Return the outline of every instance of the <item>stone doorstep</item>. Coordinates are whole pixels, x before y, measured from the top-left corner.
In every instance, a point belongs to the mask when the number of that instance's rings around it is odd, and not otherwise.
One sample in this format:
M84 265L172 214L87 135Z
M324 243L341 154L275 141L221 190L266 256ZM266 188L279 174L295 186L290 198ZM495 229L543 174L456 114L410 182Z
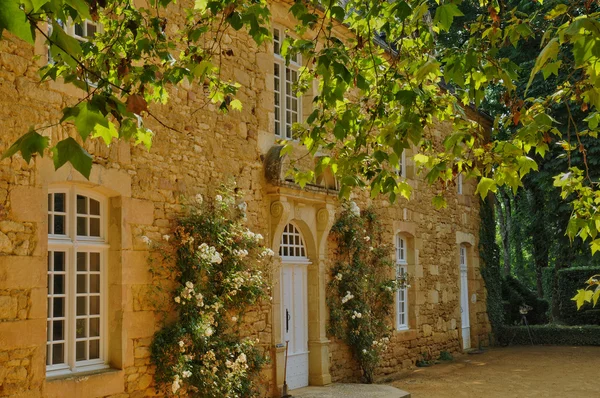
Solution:
M311 386L288 391L291 397L298 398L410 398L411 394L407 392L388 385L368 384L336 383L321 387Z

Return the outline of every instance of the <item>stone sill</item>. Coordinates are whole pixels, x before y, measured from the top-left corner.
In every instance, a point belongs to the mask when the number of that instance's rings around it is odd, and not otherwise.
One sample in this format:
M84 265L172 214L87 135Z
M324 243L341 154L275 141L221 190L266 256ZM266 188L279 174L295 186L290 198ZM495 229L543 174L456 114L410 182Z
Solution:
M50 398L58 398L75 397L79 398L105 396L123 393L125 389L124 377L124 371L112 368L98 370L67 375L56 376L46 379L44 396Z
M46 382L51 382L63 380L68 380L83 381L91 376L98 376L111 373L116 373L122 371L120 370L111 368L107 367L107 368L93 370L81 372L65 374L66 375L59 375L46 377Z

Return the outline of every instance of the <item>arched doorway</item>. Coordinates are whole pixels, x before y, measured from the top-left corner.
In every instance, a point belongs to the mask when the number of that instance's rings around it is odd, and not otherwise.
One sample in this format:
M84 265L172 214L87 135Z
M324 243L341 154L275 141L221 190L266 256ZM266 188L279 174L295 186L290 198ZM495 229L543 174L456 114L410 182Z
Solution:
M281 311L283 341L288 344L287 372L286 376L288 387L292 389L308 386L309 382L308 320L307 279L307 269L310 262L307 256L303 237L298 228L290 222L285 227L281 237L279 252L282 261L281 282L281 296L282 300Z

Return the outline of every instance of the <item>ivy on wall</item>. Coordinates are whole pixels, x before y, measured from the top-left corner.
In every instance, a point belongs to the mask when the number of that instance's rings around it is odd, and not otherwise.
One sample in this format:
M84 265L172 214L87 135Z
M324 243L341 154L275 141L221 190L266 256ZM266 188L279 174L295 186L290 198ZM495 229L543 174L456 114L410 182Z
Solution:
M394 271L390 246L382 243L382 232L375 213L370 210L361 212L355 202L347 204L330 231L337 243L337 260L331 271L331 279L327 287L327 302L330 312L329 333L345 342L349 347L362 372L364 382L372 383L375 369L380 361L381 353L386 349L392 329L395 290L405 281L393 279Z
M502 297L502 277L500 267L500 250L496 242L496 226L495 224L493 203L488 196L486 199L480 202L480 217L481 221L480 228L479 254L482 262L481 267L481 273L484 280L487 291L487 310L490 323L493 331L497 336L500 332L504 322L504 311Z
M176 321L166 325L156 333L151 348L153 361L156 366L156 378L158 382L166 384L172 394L189 394L202 397L249 397L257 394L254 378L267 359L256 346L257 340L241 337L240 330L243 326L244 312L269 296L268 282L272 251L262 245L262 236L251 231L245 227L245 203L235 204L239 199L231 187L223 187L214 200L204 202L200 194L189 210L187 216L179 221L172 237L164 236L174 254L176 286L173 292L173 301L177 311Z

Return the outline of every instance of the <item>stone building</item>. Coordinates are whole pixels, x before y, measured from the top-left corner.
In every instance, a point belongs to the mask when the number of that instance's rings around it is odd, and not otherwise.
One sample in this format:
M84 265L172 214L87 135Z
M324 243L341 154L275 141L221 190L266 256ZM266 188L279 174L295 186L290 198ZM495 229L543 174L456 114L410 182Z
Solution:
M279 1L271 3L276 40L258 47L242 32L231 32L222 42L234 55L224 59L223 74L241 83L242 111L223 115L210 105L197 113L195 98L204 95L197 86L172 87L170 104L154 109L163 121L185 135L151 125L156 134L151 151L122 142L107 147L96 140L85 144L95 161L88 181L68 165L55 171L49 156L26 163L18 156L0 161L0 397L140 397L157 395L148 348L162 320L149 292L154 281L149 269L150 251L142 236L157 240L169 233L181 209L181 197L212 194L219 183L233 176L246 196L249 227L264 235L277 256L272 307L254 311L248 320L251 333L257 335L273 361L263 373L265 395L278 396L283 382L284 340L292 341L288 383L293 387L359 380L359 374L346 346L327 335L327 309L324 292L333 258L328 233L340 207L334 179L326 175L319 184L302 189L285 179L285 164L277 155L277 139L289 137L289 123L310 113L310 101L274 102L287 96L282 79L295 73L293 64L286 67L277 53L276 42L294 23L287 13L288 5ZM397 293L394 335L377 377L412 367L425 352L435 358L442 351L457 352L486 343L490 330L485 307L486 292L479 270L478 243L479 201L474 195L475 181L463 180L443 211L430 206L434 191L418 176L411 161L411 151L406 151L401 170L414 189L413 200L393 203L356 193L354 200L361 206L373 205L380 215L388 242L396 247L398 267L411 275L411 287ZM76 103L83 93L61 83L39 83L37 68L46 61L47 52L41 39L34 48L6 33L0 42L0 151L4 150L31 126L50 125L61 118L63 106ZM50 127L44 132L53 142L75 133L67 127ZM446 129L440 124L434 132L441 140ZM294 317L294 328L284 327L291 313Z

